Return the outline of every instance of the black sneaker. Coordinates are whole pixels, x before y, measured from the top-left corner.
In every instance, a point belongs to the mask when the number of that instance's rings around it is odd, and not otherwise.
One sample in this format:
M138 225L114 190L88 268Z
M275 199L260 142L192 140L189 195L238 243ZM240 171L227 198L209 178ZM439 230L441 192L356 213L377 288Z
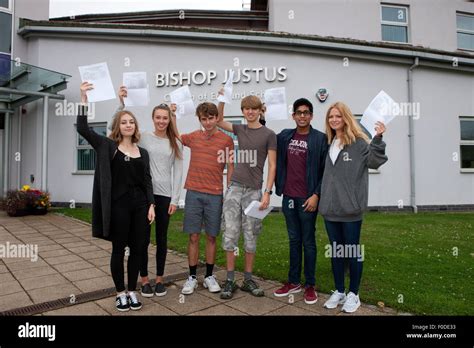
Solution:
M231 299L233 296L233 294L236 290L238 288L236 283L235 281L227 280L226 281L220 295L221 300L222 299Z
M142 285L141 290L141 295L144 297L153 297L153 290L150 284L149 283L145 283L147 284Z
M246 292L250 292L253 296L260 297L264 296L264 290L260 288L256 282L252 279L247 279L249 280L244 280L241 287L240 288L241 290Z
M155 290L154 292L156 296L161 297L166 295L167 293L167 291L164 285L160 282L155 285Z
M125 312L130 310L130 305L128 297L125 293L118 296L116 298L116 308L118 311Z
M130 304L130 308L133 310L138 310L142 308L142 304L138 299L136 292L132 292L132 291L128 293L128 296Z

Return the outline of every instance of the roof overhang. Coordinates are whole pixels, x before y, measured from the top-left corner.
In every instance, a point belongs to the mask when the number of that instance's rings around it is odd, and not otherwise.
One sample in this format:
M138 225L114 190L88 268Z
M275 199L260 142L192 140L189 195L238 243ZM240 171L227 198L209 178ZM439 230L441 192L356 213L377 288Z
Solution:
M194 45L202 44L218 46L298 52L312 54L329 55L383 61L397 62L403 64L412 64L415 58L419 57L419 65L462 71L474 72L474 55L462 51L450 52L409 45L380 42L376 42L309 35L300 35L278 32L270 32L239 30L220 30L208 28L177 27L171 26L137 25L109 24L99 23L78 23L38 21L23 20L18 34L25 38L33 37L98 38L106 40L122 40L152 42L174 43Z

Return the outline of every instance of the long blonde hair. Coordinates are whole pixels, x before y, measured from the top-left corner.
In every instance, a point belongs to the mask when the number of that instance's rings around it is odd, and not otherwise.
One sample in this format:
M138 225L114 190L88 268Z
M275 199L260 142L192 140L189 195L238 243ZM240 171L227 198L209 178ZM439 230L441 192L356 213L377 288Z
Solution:
M120 131L120 126L121 118L125 115L130 115L134 121L135 125L135 129L134 134L133 134L131 139L132 143L138 143L140 139L140 134L139 129L138 122L134 114L129 111L119 111L113 118L111 129L112 127L112 132L110 133L109 138L113 140L118 144L122 143L123 137L123 136Z
M178 144L179 139L177 135L177 131L175 130L174 125L172 118L172 113L170 108L166 103L165 105L164 103L157 106L155 106L152 112L152 120L154 117L155 111L158 110L163 110L168 112L169 122L169 123L166 130L166 134L170 143L170 146L175 157L175 158L182 159L182 155Z
M343 122L344 122L343 135L340 140L341 146L349 145L355 142L357 138L361 138L368 142L370 141L367 136L363 131L361 127L353 115L349 107L345 103L338 101L330 106L327 111L325 123L326 127L326 134L328 139L328 143L331 144L337 133L330 126L329 121L329 117L331 110L335 108L341 113Z

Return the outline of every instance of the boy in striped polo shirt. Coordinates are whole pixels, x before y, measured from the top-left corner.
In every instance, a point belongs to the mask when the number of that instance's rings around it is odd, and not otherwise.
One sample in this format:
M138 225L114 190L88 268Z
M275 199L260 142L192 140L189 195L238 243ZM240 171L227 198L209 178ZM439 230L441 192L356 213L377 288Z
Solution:
M190 274L183 287L182 294L192 294L198 286L196 272L199 254L199 243L201 228L206 232L206 273L203 285L211 292L220 292L221 288L212 274L215 260L216 248L216 238L220 231L223 197L223 172L227 163L227 186L233 171L233 163L222 154L233 153L234 145L232 138L217 129L218 115L218 109L214 103L205 102L198 105L196 114L204 130L198 130L188 134L179 135L183 145L189 147L191 151L190 164L184 188L187 190L185 201L183 232L189 234L188 251L188 257Z

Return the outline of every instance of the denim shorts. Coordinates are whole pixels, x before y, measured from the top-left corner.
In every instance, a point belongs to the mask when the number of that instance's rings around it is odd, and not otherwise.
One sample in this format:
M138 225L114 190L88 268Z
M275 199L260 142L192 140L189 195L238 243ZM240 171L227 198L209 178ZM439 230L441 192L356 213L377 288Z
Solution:
M184 216L183 231L189 234L200 233L203 229L208 235L216 237L220 231L223 199L223 195L217 195L188 190L186 194L185 201Z

